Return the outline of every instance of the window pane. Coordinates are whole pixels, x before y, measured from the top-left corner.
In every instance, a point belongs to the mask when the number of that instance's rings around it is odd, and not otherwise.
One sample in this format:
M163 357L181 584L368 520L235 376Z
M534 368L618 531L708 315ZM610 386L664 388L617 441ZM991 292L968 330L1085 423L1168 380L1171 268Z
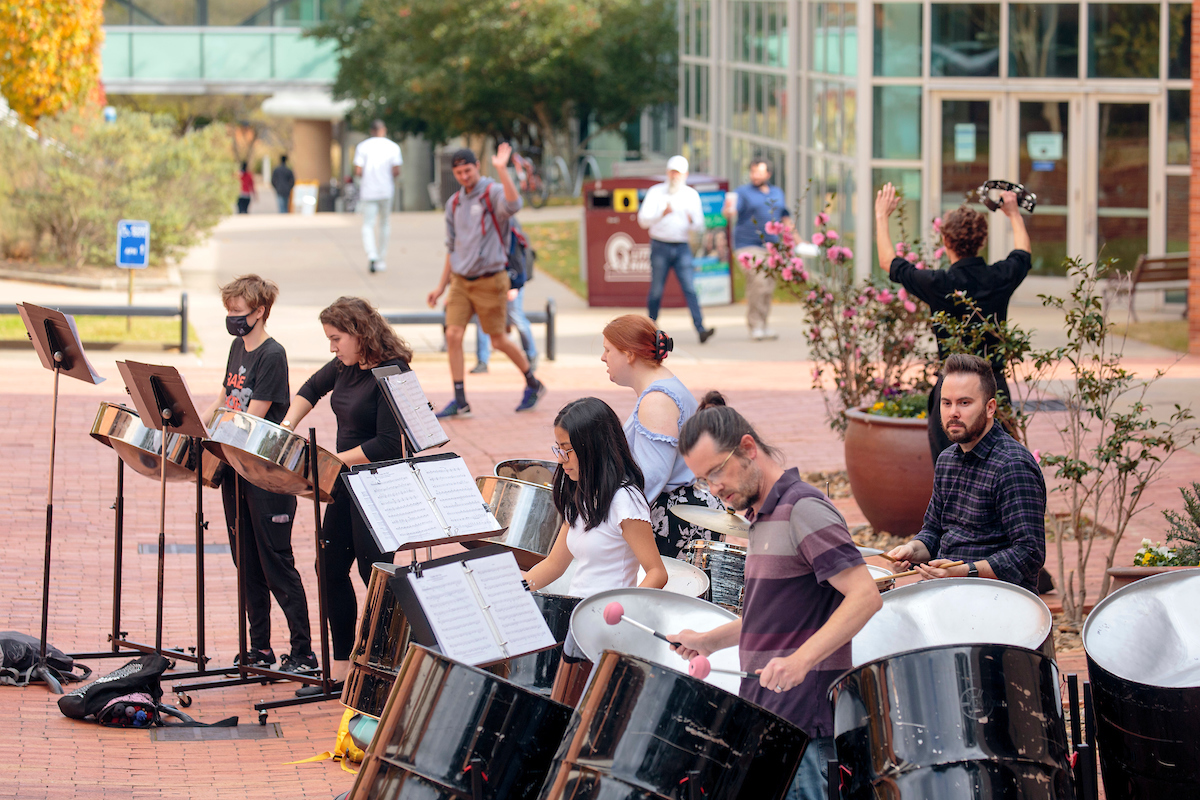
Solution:
M811 47L812 59L811 69L816 72L826 72L826 40L825 31L827 26L825 15L827 6L823 3L814 3L813 10L812 43Z
M890 3L874 5L874 38L873 75L881 77L921 77L922 49L922 6L917 3Z
M1166 252L1188 252L1188 206L1189 176L1167 176L1166 221Z
M967 191L975 189L990 178L989 155L990 125L990 103L986 101L955 100L942 102L942 134L941 201L943 211L956 208L963 203Z
M854 179L854 167L848 167L843 170L842 184L844 212L840 231L842 245L856 250L855 210L857 203L857 189Z
M841 150L841 141L843 133L841 85L837 83L832 82L828 84L826 112L826 128L825 149L829 152L838 154Z
M851 3L842 4L842 44L843 50L842 54L841 75L852 76L857 76L857 7Z
M1132 269L1138 256L1146 252L1148 232L1149 124L1149 103L1100 103L1098 138L1098 195L1097 199L1098 237L1102 258L1119 258L1118 269Z
M1190 4L1171 4L1169 8L1168 53L1168 78L1177 79L1190 79L1191 45L1191 13L1192 9Z
M840 11L841 3L828 3L826 13L826 27L825 46L826 58L825 71L831 74L839 74L841 70L841 55L842 43Z
M1074 78L1078 76L1079 26L1079 6L1075 4L1015 4L1010 7L1010 39L1009 72L1014 77L1059 77Z
M764 55L763 51L765 26L764 13L764 3L755 3L753 6L754 10L753 31L754 38L753 51L753 57L754 63L760 64L764 63Z
M876 168L872 170L872 193L887 183L892 183L897 189L901 197L898 213L893 214L889 221L889 229L893 242L901 241L903 233L912 236L925 229L927 221L921 220L921 171L917 169ZM871 243L873 251L877 250L877 239L872 225ZM902 232L899 224L902 217L909 231ZM874 271L879 269L877 259L873 257Z
M856 92L854 84L847 84L844 88L845 133L842 142L842 154L852 156L856 156L856 132L857 128L856 113Z
M935 76L999 76L999 5L937 3L931 6L931 74Z
M813 105L812 124L810 144L814 149L822 149L825 139L827 97L826 99L827 85L824 81L812 81L811 100Z
M699 130L685 127L683 131L683 138L682 155L688 159L691 171L697 173L708 173L710 169L710 159L711 149L708 131Z
M1159 5L1102 3L1089 5L1088 77L1115 78L1156 78L1159 74Z
M900 159L921 159L921 87L877 86L874 90L874 105L873 156L877 158Z
M1065 275L1063 260L1067 256L1068 200L1070 161L1069 103L1024 101L1019 105L1019 155L1018 182L1037 195L1038 207L1036 214L1024 217L1031 240L1038 242L1031 251L1033 273L1040 275Z
M1190 163L1190 90L1169 90L1167 94L1168 118L1167 163L1186 165Z

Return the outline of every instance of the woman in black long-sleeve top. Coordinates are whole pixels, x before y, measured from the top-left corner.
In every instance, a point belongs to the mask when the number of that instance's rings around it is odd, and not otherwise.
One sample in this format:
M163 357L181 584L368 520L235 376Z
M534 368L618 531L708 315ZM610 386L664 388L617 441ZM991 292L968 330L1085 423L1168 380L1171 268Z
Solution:
M311 376L298 391L281 425L294 429L323 396L328 395L338 423L336 442L337 456L348 466L404 457L399 426L370 369L381 366L397 365L407 370L413 352L369 302L358 298L341 297L318 315L336 357ZM324 558L328 613L333 647L331 677L337 681L345 678L354 641L357 618L357 602L349 571L356 558L363 585L369 585L372 563L392 560L392 554L380 551L346 489L339 481L324 516L322 532L326 544L318 558Z

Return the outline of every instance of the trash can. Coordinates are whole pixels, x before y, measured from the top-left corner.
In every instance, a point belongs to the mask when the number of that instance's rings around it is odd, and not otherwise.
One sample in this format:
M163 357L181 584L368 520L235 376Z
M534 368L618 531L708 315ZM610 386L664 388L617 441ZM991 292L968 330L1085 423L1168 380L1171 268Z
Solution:
M596 180L584 185L585 213L584 226L588 306L645 307L651 278L649 232L638 225L637 212L648 188L667 180L663 175L644 178L633 177ZM695 287L702 307L732 303L732 277L727 223L721 213L729 181L706 175L688 175L688 184L699 192L704 209L707 229L694 253ZM677 308L686 306L677 278L673 273L668 277L662 307Z

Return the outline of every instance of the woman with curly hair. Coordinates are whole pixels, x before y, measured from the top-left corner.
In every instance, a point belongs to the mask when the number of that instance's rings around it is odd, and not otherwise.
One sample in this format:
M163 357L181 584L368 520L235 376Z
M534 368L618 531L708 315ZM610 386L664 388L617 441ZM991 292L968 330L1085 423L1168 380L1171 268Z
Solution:
M400 429L371 370L381 366L398 366L407 372L412 351L371 304L361 298L341 297L318 315L335 357L309 378L297 392L281 425L293 429L326 394L337 421L336 449L338 457L348 466L404 457ZM339 480L321 526L325 544L317 558L323 559L329 620L333 650L330 676L337 682L345 678L354 641L358 609L349 569L356 559L363 585L369 585L372 564L377 561L391 561L393 554L381 552L347 491ZM319 693L319 687L302 687L297 694Z

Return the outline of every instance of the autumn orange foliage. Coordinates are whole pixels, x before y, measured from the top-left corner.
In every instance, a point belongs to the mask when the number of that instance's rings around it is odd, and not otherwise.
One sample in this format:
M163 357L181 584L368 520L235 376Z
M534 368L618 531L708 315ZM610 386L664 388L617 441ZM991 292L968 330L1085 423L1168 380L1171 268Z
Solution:
M104 0L0 0L0 90L10 107L32 126L40 118L80 104L98 96Z

